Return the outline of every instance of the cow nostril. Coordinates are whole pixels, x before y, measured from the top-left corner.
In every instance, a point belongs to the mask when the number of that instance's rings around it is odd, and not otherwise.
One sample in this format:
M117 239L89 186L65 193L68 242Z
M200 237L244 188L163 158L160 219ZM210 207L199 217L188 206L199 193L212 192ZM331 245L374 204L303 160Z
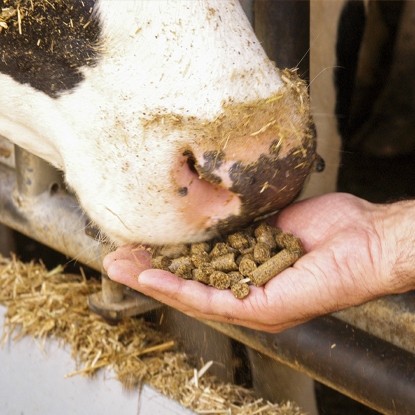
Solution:
M223 182L223 178L220 173L218 168L222 165L222 161L217 153L218 152L205 152L200 160L197 158L191 150L187 150L182 153L183 158L185 156L185 163L187 166L189 172L200 180L204 181L208 183L218 185L221 187L226 188Z
M319 173L324 171L325 169L325 162L323 158L320 155L316 154L315 160L313 165L314 169L314 171Z
M183 154L187 157L187 161L186 162L190 171L195 174L198 174L196 167L196 160L194 156L189 151L187 154Z

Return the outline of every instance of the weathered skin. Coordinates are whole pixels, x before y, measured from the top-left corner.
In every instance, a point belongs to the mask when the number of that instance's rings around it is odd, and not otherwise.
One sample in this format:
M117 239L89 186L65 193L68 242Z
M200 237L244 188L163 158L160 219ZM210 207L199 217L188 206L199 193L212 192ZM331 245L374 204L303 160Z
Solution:
M118 244L138 242L161 244L202 240L250 221L254 217L284 207L297 196L315 161L315 139L310 118L306 86L291 73L280 71L269 61L254 35L237 1L131 1L89 0L79 4L65 0L38 0L34 11L30 1L21 1L19 13L7 18L7 27L0 32L0 134L64 170L67 183L74 189L82 206L91 218L111 240ZM3 2L17 10L17 0Z

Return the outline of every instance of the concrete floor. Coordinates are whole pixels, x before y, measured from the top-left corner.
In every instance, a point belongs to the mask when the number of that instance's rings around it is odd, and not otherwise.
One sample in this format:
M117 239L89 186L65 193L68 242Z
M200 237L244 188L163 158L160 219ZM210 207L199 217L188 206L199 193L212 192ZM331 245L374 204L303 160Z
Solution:
M0 347L0 415L89 415L93 414L152 415L190 415L195 414L146 385L139 391L130 391L124 390L120 382L109 371L102 371L93 379L80 376L66 377L64 376L76 370L76 365L68 350L60 346L56 341L47 340L43 345L32 338L27 337L19 341L8 341ZM3 327L5 308L0 306L0 333L4 332Z

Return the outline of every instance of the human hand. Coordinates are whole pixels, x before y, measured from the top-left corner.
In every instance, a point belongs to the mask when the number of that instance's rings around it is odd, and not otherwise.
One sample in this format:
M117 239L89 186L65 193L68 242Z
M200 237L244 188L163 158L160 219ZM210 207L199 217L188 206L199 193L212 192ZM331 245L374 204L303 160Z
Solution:
M275 225L301 238L307 253L292 266L272 279L263 287L251 286L250 294L244 300L236 299L229 290L219 290L195 281L184 280L166 271L150 269L150 254L131 246L122 247L111 253L104 260L104 266L110 278L156 299L193 317L235 324L270 332L280 331L315 317L365 302L383 295L407 291L415 287L415 246L410 225L415 226L415 205L412 201L388 205L376 205L347 194L334 193L296 203L286 208L277 215L274 221ZM407 213L412 211L412 217Z

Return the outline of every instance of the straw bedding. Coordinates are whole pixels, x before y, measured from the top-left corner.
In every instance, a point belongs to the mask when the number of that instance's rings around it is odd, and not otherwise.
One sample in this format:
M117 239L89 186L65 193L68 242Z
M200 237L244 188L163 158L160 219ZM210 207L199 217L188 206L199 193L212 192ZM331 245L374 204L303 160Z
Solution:
M65 274L61 266L48 271L41 263L23 263L14 258L5 258L0 256L0 303L7 307L2 338L3 343L11 337L14 342L27 335L40 339L55 338L64 345L69 345L74 359L74 371L66 376L84 375L92 376L99 370L106 368L114 371L120 382L127 388L135 388L146 383L199 414L253 414L301 415L301 411L292 403L273 404L255 396L252 391L233 384L222 383L208 373L211 362L201 363L199 369L195 368L185 354L177 350L174 340L159 332L147 322L138 318L129 318L113 326L91 312L87 306L87 296L100 290L100 283L83 275Z

